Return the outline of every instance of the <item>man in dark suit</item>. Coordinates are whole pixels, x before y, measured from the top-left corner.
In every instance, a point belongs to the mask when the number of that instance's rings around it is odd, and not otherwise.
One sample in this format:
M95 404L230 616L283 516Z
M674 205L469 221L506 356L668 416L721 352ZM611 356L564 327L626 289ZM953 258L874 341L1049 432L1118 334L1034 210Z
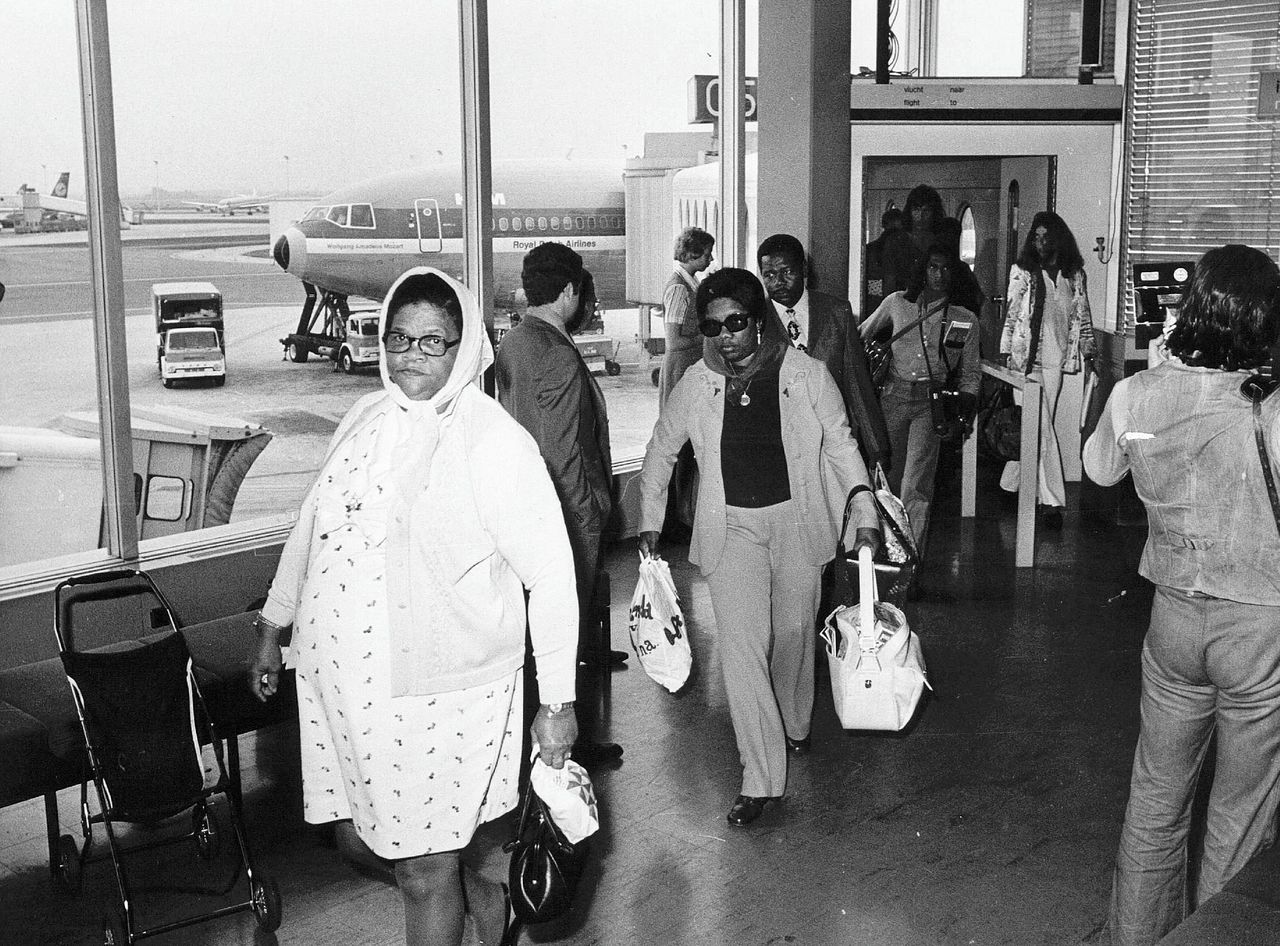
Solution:
M843 396L850 426L869 467L876 462L888 471L890 450L887 428L870 374L863 345L848 301L807 289L807 259L803 246L797 238L788 234L775 234L762 242L757 252L759 271L778 318L766 321L764 332L781 332L790 343L826 364Z
M528 307L522 320L502 338L496 357L496 380L500 404L535 438L560 500L574 556L580 610L578 716L581 735L573 756L585 764L617 758L623 752L619 745L595 741L600 725L599 684L611 655L608 647L595 647L595 593L601 567L602 536L613 509L611 460L605 400L570 335L595 309L594 284L578 253L561 244L550 242L535 247L523 258L522 281ZM526 690L532 690L534 680L526 678Z

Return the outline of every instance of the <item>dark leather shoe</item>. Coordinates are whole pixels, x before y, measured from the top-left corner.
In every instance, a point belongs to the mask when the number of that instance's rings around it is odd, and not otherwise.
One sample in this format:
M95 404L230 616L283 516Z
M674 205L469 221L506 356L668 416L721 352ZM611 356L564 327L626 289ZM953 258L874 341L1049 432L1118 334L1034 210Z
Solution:
M571 752L572 758L584 767L589 768L600 764L617 761L622 757L624 751L621 745L613 743L589 743L575 745Z
M608 664L611 670L625 670L627 665L626 662L629 656L628 652L620 650L610 650L608 657Z
M807 754L810 750L811 746L811 737L807 736L800 739L794 739L788 736L785 738L787 750L791 753L797 755Z
M738 826L746 826L758 819L762 813L766 805L775 799L768 797L758 797L739 795L726 816L729 823Z

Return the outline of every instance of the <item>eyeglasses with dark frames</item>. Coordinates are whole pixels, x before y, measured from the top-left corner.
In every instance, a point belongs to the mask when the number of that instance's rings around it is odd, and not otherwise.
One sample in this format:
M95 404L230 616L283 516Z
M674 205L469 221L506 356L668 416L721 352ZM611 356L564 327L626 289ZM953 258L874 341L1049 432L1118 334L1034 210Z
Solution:
M450 341L439 335L431 334L415 337L399 332L393 331L385 334L382 339L387 352L397 354L406 353L416 344L419 350L425 355L435 357L440 357L445 355L449 349L460 344L461 338Z
M750 317L743 313L732 313L723 321L707 318L700 321L699 328L701 334L708 338L717 338L726 327L731 333L742 332L750 323Z

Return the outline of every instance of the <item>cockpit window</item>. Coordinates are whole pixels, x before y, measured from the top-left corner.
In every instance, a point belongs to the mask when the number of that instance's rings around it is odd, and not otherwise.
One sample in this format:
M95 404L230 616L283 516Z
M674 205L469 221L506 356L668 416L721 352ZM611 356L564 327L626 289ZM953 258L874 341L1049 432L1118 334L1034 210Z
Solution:
M309 209L302 218L300 222L305 221L323 219L326 215L329 209L327 206L317 206Z
M340 226L346 226L348 222L349 210L348 204L331 207L325 219Z
M350 207L350 213L349 226L353 227L372 228L375 226L373 207L369 204L352 204Z

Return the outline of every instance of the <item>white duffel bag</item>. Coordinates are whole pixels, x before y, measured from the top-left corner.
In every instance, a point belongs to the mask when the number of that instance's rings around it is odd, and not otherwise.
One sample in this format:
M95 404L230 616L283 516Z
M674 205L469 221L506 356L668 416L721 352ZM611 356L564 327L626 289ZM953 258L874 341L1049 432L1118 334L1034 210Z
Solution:
M892 604L876 600L875 574L870 549L864 548L858 552L859 600L857 605L836 609L827 619L821 635L825 643L835 708L843 727L849 729L901 731L914 714L927 682L924 659L918 636L909 629L904 613Z

